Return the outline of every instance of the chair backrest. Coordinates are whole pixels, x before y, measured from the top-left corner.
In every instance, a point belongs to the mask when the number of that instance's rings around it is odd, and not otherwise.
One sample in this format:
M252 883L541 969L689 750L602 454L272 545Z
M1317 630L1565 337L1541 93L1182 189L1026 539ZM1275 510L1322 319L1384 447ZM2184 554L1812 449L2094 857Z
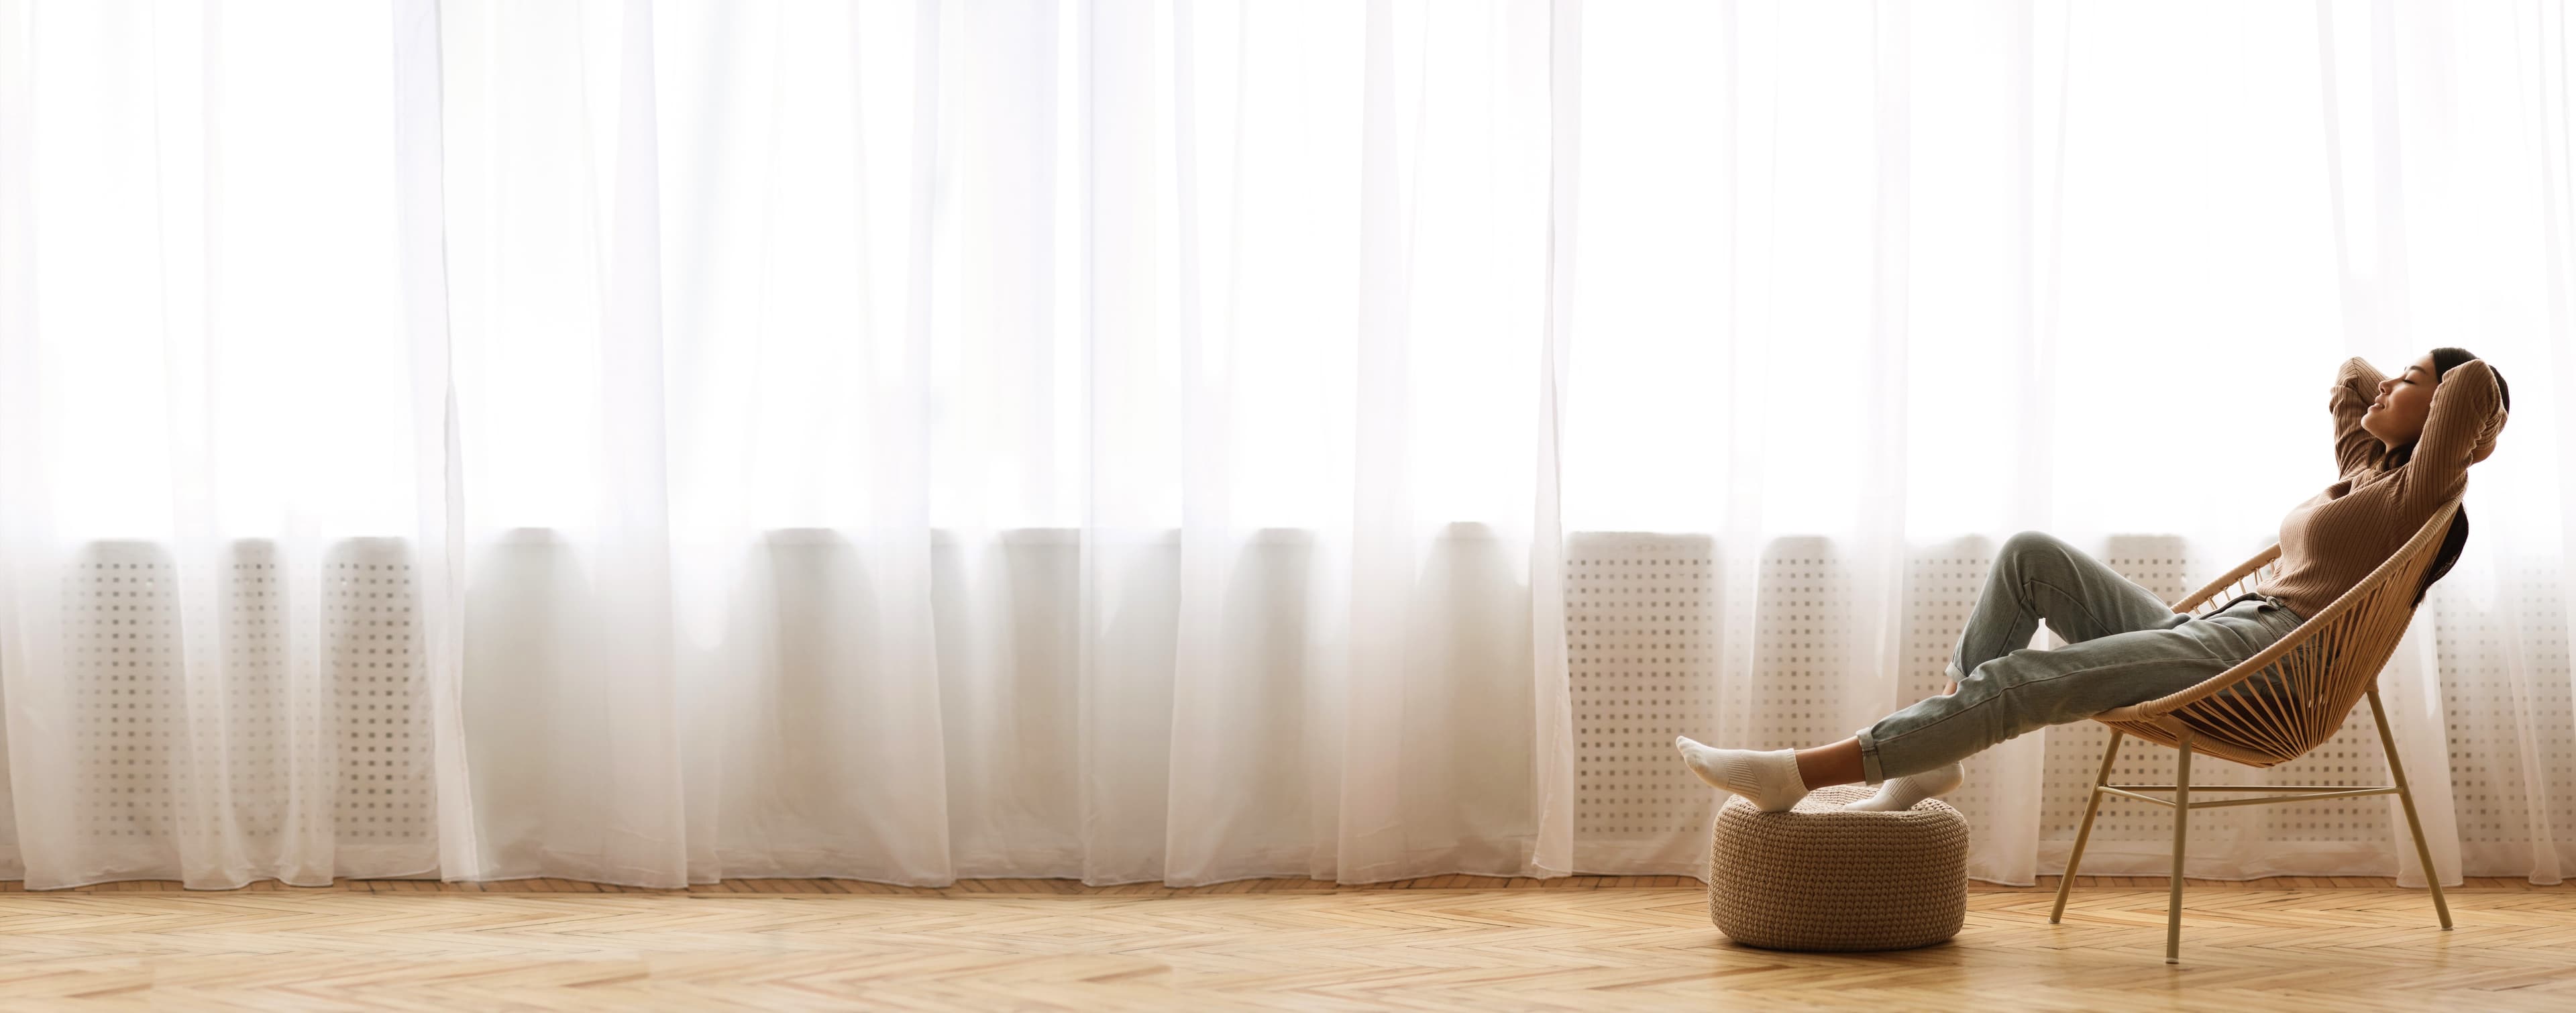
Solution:
M2295 759L2333 736L2357 701L2368 692L2413 618L2417 584L2436 556L2460 501L2455 499L2438 508L2409 540L2360 582L2264 651L2195 686L2167 697L2097 715L2096 720L2171 747L2188 731L2198 752L2262 768ZM2173 606L2183 613L2254 588L2275 572L2280 550L2276 544Z

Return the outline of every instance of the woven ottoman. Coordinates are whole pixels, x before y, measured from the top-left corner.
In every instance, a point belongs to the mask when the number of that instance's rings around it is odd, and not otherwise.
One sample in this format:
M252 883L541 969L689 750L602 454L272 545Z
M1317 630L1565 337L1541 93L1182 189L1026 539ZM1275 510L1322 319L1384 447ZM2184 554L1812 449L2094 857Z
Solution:
M1761 948L1807 951L1872 951L1925 947L1951 938L1962 928L1966 907L1965 860L1970 828L1961 813L1935 798L1904 812L1842 811L1842 804L1870 796L1874 789L1855 785L1816 789L1789 811L1763 814L1740 796L1729 799L1715 820L1708 891L1713 924L1738 943Z

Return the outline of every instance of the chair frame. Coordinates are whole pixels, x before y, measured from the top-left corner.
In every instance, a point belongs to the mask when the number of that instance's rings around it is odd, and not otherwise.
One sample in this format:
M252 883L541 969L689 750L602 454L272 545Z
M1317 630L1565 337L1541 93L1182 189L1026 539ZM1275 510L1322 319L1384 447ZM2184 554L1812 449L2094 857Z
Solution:
M2178 963L2188 823L2191 810L2388 795L2398 795L2442 930L2452 930L2453 923L2375 681L2414 613L2414 593L2461 504L2456 498L2436 510L2412 538L2365 578L2267 649L2192 688L2158 699L2093 716L2112 729L2048 921L2060 924L2096 816L2106 796L2148 802L2174 810L2165 963ZM2261 769L2297 758L2335 734L2358 697L2367 697L2393 784L2360 787L2277 785L2193 787L2190 774L2194 752ZM2109 779L2124 739L2130 735L2178 750L2173 784L2113 785ZM2189 613L2225 593L2250 591L2266 576L2281 554L2277 543L2172 605L2176 613ZM2249 685L2231 698L2219 695L2269 669L2276 669L2276 682ZM2194 800L2193 792L2275 792L2261 797ZM2166 799L2145 792L2170 792Z

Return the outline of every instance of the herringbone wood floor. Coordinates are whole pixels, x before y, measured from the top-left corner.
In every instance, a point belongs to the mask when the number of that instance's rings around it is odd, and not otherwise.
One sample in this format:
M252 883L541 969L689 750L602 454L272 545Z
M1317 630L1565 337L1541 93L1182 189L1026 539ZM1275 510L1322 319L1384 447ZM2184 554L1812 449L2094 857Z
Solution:
M208 896L242 892L477 893L844 894L946 896L1021 894L1132 896L1181 896L1201 894L1338 892L1401 889L1637 889L1704 888L1700 880L1682 876L1575 876L1541 879L1458 874L1367 884L1348 884L1306 879L1251 879L1192 887L1174 887L1151 883L1093 887L1063 879L962 879L947 887L913 887L845 879L732 879L680 889L659 889L551 878L455 883L413 879L381 880L340 879L327 886L298 887L268 879L231 891L188 891L178 881L123 881L44 891L46 895L84 893L185 893ZM2390 877L2273 877L2247 881L2186 879L2188 889L2275 890L2362 888L2395 889ZM2081 876L2076 889L2165 889L2165 877ZM2471 878L2457 889L2518 891L2560 889L2576 891L2576 881L2539 887L2517 878ZM1970 892L2054 891L2058 877L2041 876L2034 887L2017 887L1969 881ZM0 893L26 893L22 882L0 880Z
M2423 892L2366 885L2324 889L2279 883L2195 885L2189 897L2183 965L2161 963L2164 892L2119 884L2079 890L2064 925L2048 925L2046 889L1979 888L1964 932L1946 946L1893 954L1807 955L1738 948L1711 927L1699 888L1594 877L1471 888L1442 877L1394 888L1264 879L1180 891L1156 886L1089 888L1063 881L971 881L933 891L842 881L742 881L684 891L631 891L551 880L486 885L364 880L326 888L183 892L145 883L0 896L0 1008L797 1009L1384 1009L1573 1010L1688 1008L2065 1009L2576 1009L2576 890L2485 882L2452 894L2458 930L2439 932Z

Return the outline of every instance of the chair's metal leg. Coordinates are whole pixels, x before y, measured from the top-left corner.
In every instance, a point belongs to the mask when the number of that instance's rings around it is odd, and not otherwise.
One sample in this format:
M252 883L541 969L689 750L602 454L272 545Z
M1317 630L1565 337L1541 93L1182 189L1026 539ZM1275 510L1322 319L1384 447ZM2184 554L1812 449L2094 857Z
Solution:
M2414 843L2442 928L2447 931L2453 929L2453 922L2429 850L2402 766L2389 724L2382 707L2379 693L2374 683L2367 692L2385 755Z
M2100 789L2106 785L2125 733L2113 729L2090 793L2087 806L2063 873L2049 921L2053 924L2060 922L2069 897L2072 882L2076 877L2088 838L2103 796Z
M2186 732L2179 736L2174 797L2174 833L2169 898L2168 933L2166 963L2178 963L2185 859L2189 812L2191 749L2193 736Z

